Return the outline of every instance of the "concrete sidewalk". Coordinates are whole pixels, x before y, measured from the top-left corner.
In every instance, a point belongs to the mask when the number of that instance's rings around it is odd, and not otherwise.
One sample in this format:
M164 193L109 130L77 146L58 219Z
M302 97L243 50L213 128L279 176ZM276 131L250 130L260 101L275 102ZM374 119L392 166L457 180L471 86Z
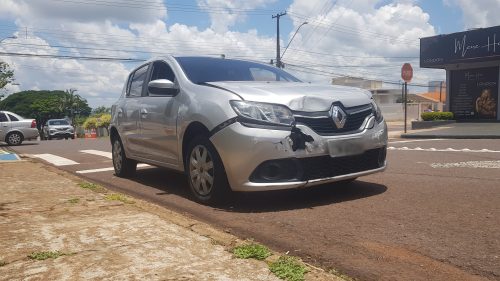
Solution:
M453 139L500 139L500 123L454 123L442 126L429 129L415 130L410 130L405 134L401 132L401 138L430 138Z
M245 243L231 235L194 220L152 204L111 192L101 187L84 182L80 179L55 168L31 161L0 162L0 280L198 280L280 280L270 272L267 262L277 258L276 254L263 261L236 258L230 251L235 245ZM310 267L310 272L306 274L306 280L342 280L329 273Z

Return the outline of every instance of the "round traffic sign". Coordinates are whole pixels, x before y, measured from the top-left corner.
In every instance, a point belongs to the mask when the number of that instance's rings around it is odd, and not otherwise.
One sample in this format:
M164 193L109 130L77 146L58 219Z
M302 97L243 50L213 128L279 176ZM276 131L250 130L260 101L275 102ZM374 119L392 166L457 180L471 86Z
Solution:
M413 69L411 65L412 64L406 63L402 65L401 72L401 76L404 81L408 83L409 82L410 82L413 76Z

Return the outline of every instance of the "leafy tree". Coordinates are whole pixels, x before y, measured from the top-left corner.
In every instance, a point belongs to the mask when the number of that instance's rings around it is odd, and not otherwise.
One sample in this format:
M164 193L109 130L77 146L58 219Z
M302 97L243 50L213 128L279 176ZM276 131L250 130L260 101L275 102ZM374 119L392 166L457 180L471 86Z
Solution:
M95 115L88 117L83 124L84 129L88 130L93 129L101 128L105 128L109 135L109 128L108 130L111 120L111 115L109 114L103 114L99 116Z
M88 115L90 109L87 104L86 100L76 93L77 90L72 88L65 91L65 95L63 96L62 101L59 106L60 111L68 116L72 121L72 123L75 123L75 117L79 115Z
M6 86L14 81L14 73L13 71L7 63L0 61L0 90L1 90ZM0 100L3 98L4 94L5 93L0 93Z
M93 129L97 129L97 118L93 117L88 117L83 124L84 129L88 130Z
M73 109L74 116L89 116L91 109L88 105L86 100L80 97L76 98L69 97L67 92L57 90L55 91L24 91L12 94L0 102L0 109L14 112L27 118L35 118L39 126L43 125L48 119L63 118L69 114Z
M111 112L111 108L103 106L99 106L99 107L93 109L92 111L92 115L99 116L103 114L110 114Z

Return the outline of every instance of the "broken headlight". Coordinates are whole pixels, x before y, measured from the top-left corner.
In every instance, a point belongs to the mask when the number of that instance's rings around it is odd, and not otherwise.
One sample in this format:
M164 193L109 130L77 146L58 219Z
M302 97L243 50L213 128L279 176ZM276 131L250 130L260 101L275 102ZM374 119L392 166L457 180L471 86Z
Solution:
M247 123L251 123L263 125L272 125L291 126L295 121L292 113L290 109L284 105L280 105L276 104L255 102L245 101L238 101L234 100L229 102L232 107L239 116L243 118L243 121Z
M379 123L383 120L383 116L381 112L380 108L377 103L373 100L372 99L372 103L373 113L375 117L375 120Z

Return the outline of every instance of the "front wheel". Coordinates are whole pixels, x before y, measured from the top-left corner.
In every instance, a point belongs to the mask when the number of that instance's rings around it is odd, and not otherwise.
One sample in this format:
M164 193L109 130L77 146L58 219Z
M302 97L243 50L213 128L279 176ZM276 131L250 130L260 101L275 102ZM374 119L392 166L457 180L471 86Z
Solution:
M23 141L23 136L21 133L17 132L13 132L9 134L8 134L6 138L6 140L7 144L11 146L15 146L20 145Z
M205 204L213 204L222 202L230 192L230 190L223 164L215 148L208 138L201 136L195 138L189 145L185 159L185 163L186 171L191 192L195 199L199 202Z
M134 175L136 171L137 165L137 161L127 158L121 141L118 138L113 141L112 146L112 158L115 174L119 177L130 177Z

